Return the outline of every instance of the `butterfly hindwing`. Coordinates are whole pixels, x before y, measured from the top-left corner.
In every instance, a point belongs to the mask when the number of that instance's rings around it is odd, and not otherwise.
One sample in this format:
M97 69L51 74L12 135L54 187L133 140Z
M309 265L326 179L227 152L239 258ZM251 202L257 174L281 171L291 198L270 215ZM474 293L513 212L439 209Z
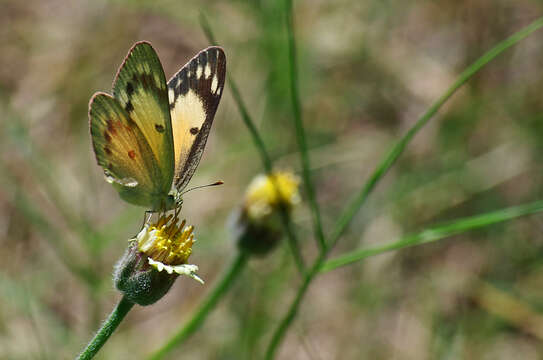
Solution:
M174 185L180 191L185 187L191 178L201 158L213 120L216 111L221 97L225 81L226 67L226 57L221 47L210 47L203 50L192 59L168 81L168 93L172 127L175 160Z
M139 129L148 144L160 170L157 177L152 180L156 183L155 187L162 193L168 193L171 189L174 170L174 162L172 129L169 106L167 85L163 69L157 54L150 44L146 42L138 42L132 47L118 72L113 85L113 95Z
M154 179L159 176L161 171L149 145L139 127L130 117L128 113L114 97L104 93L96 93L92 98L89 105L89 114L92 143L98 164L102 166L107 178L119 192L122 198L132 203L143 205L153 204L153 195L160 191L156 186Z

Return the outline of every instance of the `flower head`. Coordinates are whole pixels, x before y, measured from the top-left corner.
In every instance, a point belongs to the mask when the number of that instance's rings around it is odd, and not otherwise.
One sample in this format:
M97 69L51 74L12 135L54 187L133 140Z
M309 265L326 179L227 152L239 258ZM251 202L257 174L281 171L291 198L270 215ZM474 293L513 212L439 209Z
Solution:
M238 245L242 250L255 255L263 255L272 250L280 239L282 234L282 226L279 211L284 210L290 212L300 201L300 196L298 188L300 182L297 176L289 172L275 172L269 175L259 175L254 178L247 188L243 204L237 215L236 228L236 234Z
M114 273L114 282L117 288L130 300L141 305L149 305L163 297L169 290L179 275L187 275L202 283L204 282L195 274L199 267L186 263L192 251L192 246L195 241L193 232L194 226L186 226L186 220L179 222L177 211L174 215L162 216L154 223L147 223L134 239L132 239L128 248L123 257L119 260Z
M259 175L254 178L248 187L245 195L244 208L249 218L253 220L260 220L271 214L281 206L290 209L300 202L300 195L298 189L300 181L298 177L289 172L275 172L270 175Z
M199 268L195 265L186 265L187 261L192 251L192 246L195 241L193 232L195 227L186 225L186 220L179 222L178 214L171 214L167 216L161 216L155 224L146 224L136 237L139 251L148 257L148 263L153 266L156 270L160 271L164 270L170 274L174 273L191 276L198 281L203 282L195 273Z

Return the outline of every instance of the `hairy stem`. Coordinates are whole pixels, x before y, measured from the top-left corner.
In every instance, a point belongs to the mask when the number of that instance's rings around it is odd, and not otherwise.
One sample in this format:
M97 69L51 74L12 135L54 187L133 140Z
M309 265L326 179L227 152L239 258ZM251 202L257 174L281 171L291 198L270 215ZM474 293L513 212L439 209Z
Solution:
M88 360L93 358L113 333L124 318L134 305L134 303L123 297L106 320L93 338L77 358L79 360Z

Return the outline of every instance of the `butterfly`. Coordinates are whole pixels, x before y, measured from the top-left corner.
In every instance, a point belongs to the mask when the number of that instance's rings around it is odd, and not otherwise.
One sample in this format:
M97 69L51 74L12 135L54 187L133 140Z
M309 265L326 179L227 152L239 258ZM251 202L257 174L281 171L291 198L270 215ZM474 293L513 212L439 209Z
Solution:
M92 143L97 162L103 169L107 181L113 185L123 200L133 204L146 207L152 211L166 211L175 208L181 200L181 192L186 187L198 165L224 88L226 69L226 58L222 48L213 46L200 51L167 82L159 57L149 42L142 41L133 45L118 71L114 81L112 95L102 92L94 93L89 104L89 118Z

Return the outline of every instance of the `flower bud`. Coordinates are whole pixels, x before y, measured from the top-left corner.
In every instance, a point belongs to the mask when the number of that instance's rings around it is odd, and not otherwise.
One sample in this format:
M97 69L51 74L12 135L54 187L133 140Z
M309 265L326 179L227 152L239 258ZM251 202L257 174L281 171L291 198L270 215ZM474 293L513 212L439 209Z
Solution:
M114 283L117 289L133 302L143 306L152 304L164 296L169 290L179 275L187 275L202 283L204 282L195 274L198 269L196 265L186 264L192 250L192 246L194 242L193 226L185 226L185 220L178 224L177 216L170 215L166 217L162 215L155 224L146 224L134 240L132 239L127 250L116 266L114 273Z
M152 304L164 296L170 289L178 275L165 272L159 272L149 264L147 256L139 251L136 242L132 242L123 256L116 265L114 273L114 283L117 289L123 293L127 298L133 302L143 306Z
M247 189L242 207L236 216L236 235L239 249L255 255L265 255L275 247L282 235L281 208L288 213L300 202L300 195L298 189L300 179L290 172L275 172L270 175L259 175L253 179Z

